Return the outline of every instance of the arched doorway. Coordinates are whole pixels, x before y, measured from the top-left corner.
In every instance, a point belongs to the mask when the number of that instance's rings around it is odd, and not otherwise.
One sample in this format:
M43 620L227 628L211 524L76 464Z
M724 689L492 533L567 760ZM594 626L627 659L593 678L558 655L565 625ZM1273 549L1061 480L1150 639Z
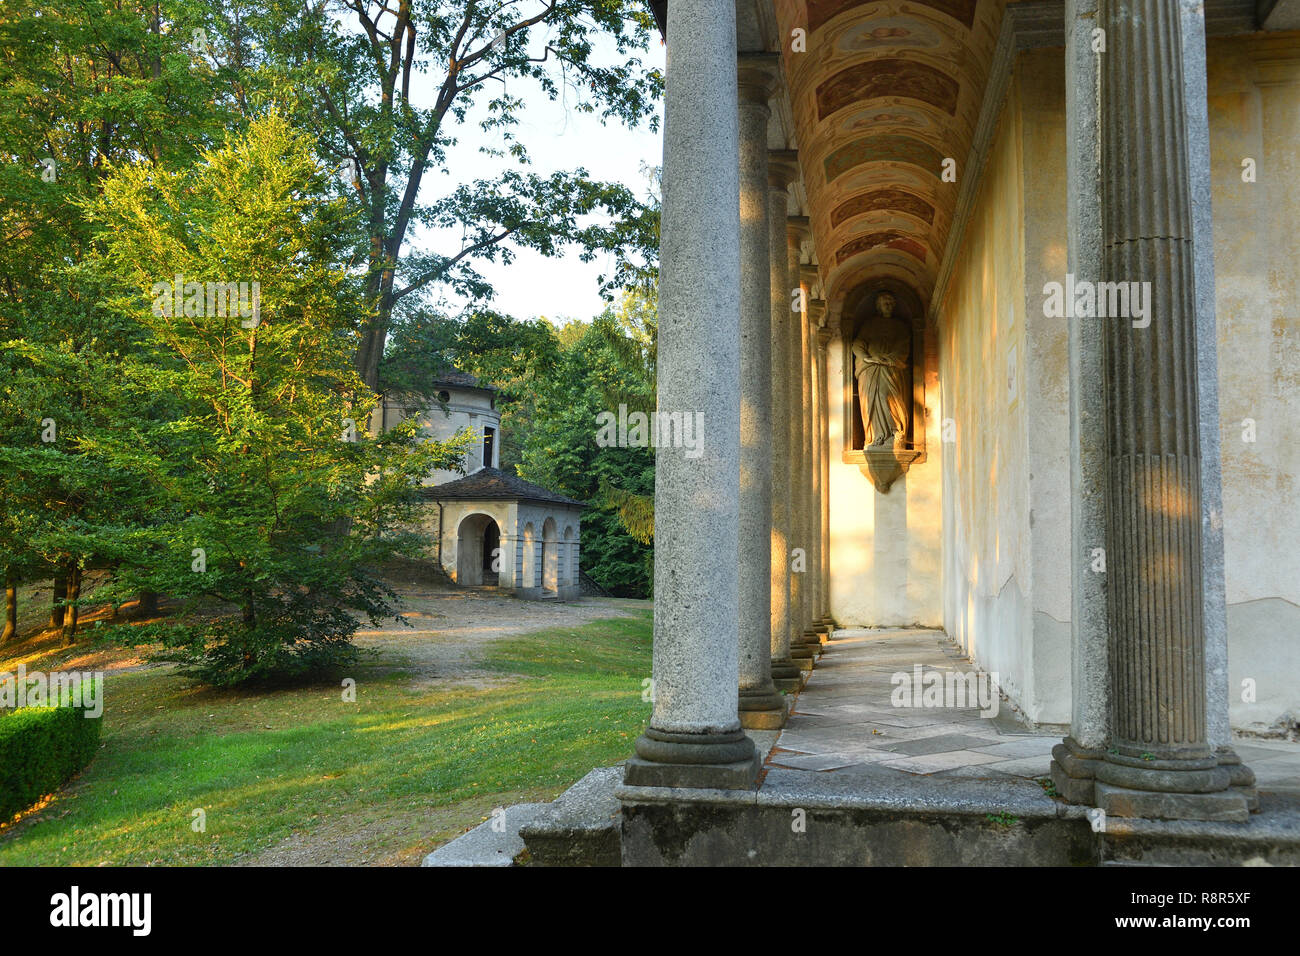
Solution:
M558 545L558 537L556 523L553 518L548 517L543 526L542 573L543 578L542 585L544 591L554 592L558 590L559 578Z
M463 586L481 586L485 584L497 585L499 581L498 572L493 570L494 560L499 558L500 529L490 516L480 513L470 515L462 520L457 533L457 583Z

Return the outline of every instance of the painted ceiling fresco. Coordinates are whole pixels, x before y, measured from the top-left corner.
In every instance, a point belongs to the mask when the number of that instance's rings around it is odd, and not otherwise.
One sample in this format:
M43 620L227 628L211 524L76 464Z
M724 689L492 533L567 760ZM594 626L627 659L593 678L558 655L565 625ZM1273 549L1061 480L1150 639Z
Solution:
M867 280L887 276L905 281L928 303L942 257L977 119L1005 0L775 0L783 38L805 29L806 52L794 52L786 41L782 57L797 128L799 155L828 300ZM956 181L943 181L944 160L955 160Z

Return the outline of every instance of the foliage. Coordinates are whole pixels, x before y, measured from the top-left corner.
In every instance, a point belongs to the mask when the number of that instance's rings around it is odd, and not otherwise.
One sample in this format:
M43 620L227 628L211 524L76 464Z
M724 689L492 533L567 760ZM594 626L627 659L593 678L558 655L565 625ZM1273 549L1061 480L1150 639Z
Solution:
M98 748L103 717L90 717L80 707L60 706L56 707L25 707L14 711L0 710L0 822L5 822L59 788L89 763Z
M214 597L239 607L239 618L205 625L120 629L136 640L162 640L203 679L219 684L308 673L353 660L354 610L374 620L394 613L393 593L369 571L393 552L416 548L414 479L457 460L459 446L417 440L414 421L372 438L360 424L369 415L369 394L350 361L366 318L338 236L346 235L349 210L328 192L310 143L274 112L182 173L170 173L140 163L115 169L88 212L100 242L84 271L107 291L100 306L143 330L132 351L119 357L120 386L110 393L115 408L137 407L151 396L169 396L165 414L82 437L81 450L146 484L162 502L145 523L91 527L99 550L114 553L120 593L145 589L187 599ZM257 282L254 313L215 310L209 283ZM175 309L174 276L184 278L184 314Z
M314 4L279 2L249 21L251 34L240 42L226 36L227 55L258 64L259 83L272 90L293 92L283 98L299 128L319 131L318 152L342 172L343 186L365 225L355 238L367 265L365 291L373 313L357 354L362 380L377 389L384 342L395 318L418 308L432 289L451 290L479 302L492 291L474 265L482 261L510 262L517 247L550 255L574 246L589 260L600 250L617 253L617 267L605 284L612 289L644 276L656 243L657 215L623 185L595 182L583 168L543 175L527 169L530 156L515 132L530 95L564 99L571 109L630 124L657 120L654 110L663 77L639 59L652 37L653 23L647 7L633 0L548 0L530 13L511 3L480 4L475 0L412 0L395 5L369 0ZM519 163L498 174L443 190L429 189L469 124L478 125L480 152ZM457 236L451 248L414 251L407 244L416 225ZM606 63L596 49L599 38L614 47Z

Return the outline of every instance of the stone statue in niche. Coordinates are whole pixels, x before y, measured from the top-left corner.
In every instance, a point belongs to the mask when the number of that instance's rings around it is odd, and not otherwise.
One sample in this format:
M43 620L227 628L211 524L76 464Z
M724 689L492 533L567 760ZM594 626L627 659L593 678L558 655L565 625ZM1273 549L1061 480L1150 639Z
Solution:
M892 316L896 301L890 292L881 292L876 299L877 315L865 324L861 335L853 342L854 370L861 416L865 435L864 448L890 448L905 441L907 434L908 386L911 346L911 331L907 324Z

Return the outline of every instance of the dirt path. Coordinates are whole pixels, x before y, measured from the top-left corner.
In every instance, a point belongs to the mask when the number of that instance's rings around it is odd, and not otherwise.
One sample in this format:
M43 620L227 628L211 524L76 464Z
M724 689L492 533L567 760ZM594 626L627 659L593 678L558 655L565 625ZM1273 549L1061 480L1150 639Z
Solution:
M461 683L479 687L493 686L506 680L479 667L491 642L547 628L577 626L597 619L629 616L637 609L650 607L652 602L612 598L588 598L572 603L526 601L488 591L462 590L424 590L408 587L400 589L405 608L403 617L409 627L392 621L379 628L358 630L355 640L356 646L380 651L380 661L400 662L414 669L420 683Z

